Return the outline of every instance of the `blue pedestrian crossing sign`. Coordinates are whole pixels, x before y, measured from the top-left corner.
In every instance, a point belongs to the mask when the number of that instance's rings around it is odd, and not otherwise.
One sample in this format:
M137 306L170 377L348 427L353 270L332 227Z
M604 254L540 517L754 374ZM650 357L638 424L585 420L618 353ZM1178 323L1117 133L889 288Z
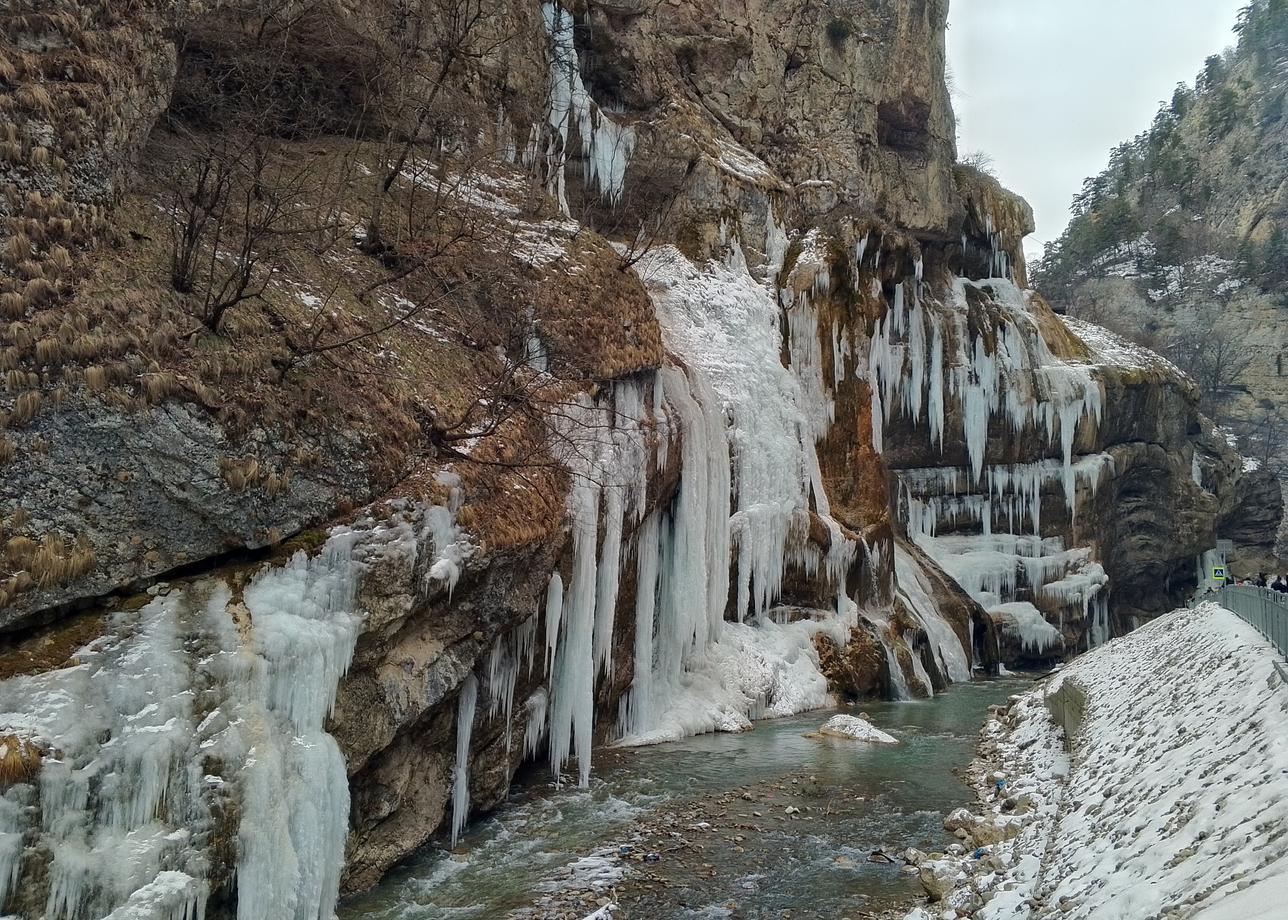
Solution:
M1214 566L1212 570L1212 580L1215 582L1224 582L1227 578L1226 566Z

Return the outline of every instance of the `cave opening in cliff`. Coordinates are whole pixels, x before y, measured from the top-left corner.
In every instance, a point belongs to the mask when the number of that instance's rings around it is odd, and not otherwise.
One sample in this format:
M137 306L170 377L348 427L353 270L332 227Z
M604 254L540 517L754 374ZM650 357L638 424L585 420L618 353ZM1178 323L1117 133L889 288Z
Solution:
M877 141L880 146L904 156L921 158L928 154L930 146L930 104L921 98L910 96L895 100L880 103L877 108Z

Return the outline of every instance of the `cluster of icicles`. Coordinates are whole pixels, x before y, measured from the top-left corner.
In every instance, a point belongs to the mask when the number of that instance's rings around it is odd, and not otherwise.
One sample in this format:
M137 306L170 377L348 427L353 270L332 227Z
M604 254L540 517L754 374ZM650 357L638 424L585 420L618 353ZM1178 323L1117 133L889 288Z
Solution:
M846 375L869 373L881 406L941 419L946 387L960 399L974 458L995 411L1020 424L1043 424L1069 446L1078 418L1099 416L1099 390L1075 367L1058 368L1004 331L997 352L960 354L949 370L942 360L945 340L933 315L897 294L864 368L846 334L820 328L813 297L831 284L816 236L802 239L797 264L815 271L814 282L793 296L774 289L787 239L771 225L766 281L753 279L736 240L726 240L727 259L698 268L669 246L646 254L637 268L651 290L668 349L683 363L613 385L571 411L558 439L574 481L568 507L573 549L569 578L551 577L540 613L497 639L482 672L465 678L458 696L452 826L454 838L468 819L471 735L479 706L511 726L521 673L540 674L542 687L522 701L526 757L546 751L557 776L575 762L580 784L589 781L596 683L610 675L619 600L635 610L634 679L618 714L618 735L629 744L746 727L754 719L816 708L829 698L812 639L822 632L844 645L861 612L846 592L846 575L861 552L875 572L880 548L858 545L832 520L814 445L833 421L833 391ZM116 614L105 637L80 652L74 666L0 684L0 708L8 734L39 742L47 752L37 782L12 784L0 799L0 902L11 893L29 858L47 861L50 884L44 915L58 920L196 918L203 914L213 852L235 836L239 918L325 919L335 905L347 828L348 796L343 757L323 727L360 626L353 600L361 573L352 532L337 532L320 555L262 571L243 592L251 624L237 622L228 588L212 581ZM1065 464L1004 471L975 469L908 477L913 534L979 597L999 603L1014 586L1000 564L980 578L952 560L991 552L1023 563L1050 594L1086 597L1097 574L1087 560L1039 538L992 535L992 511L948 508L942 493L986 481L990 501L1010 501L1038 533L1037 494L1058 473L1070 496L1105 463L1095 457L1074 462L1066 445ZM449 503L426 510L422 533L391 529L383 541L400 553L433 547L425 577L453 587L472 548L455 521L460 484L448 476ZM898 594L926 633L942 675L969 680L968 652L937 610L916 559L896 546ZM791 618L776 606L785 572L795 565L836 587L835 608ZM935 534L940 518L976 513L990 543L947 554ZM649 509L650 474L674 455L680 464L678 493L666 506ZM825 553L807 539L812 513L832 532ZM1042 382L1043 398L1019 399L1021 371ZM896 693L913 692L887 644ZM913 678L929 691L931 679L915 654ZM830 339L833 371L825 376L822 348ZM1040 632L1041 626L1017 612L1019 628ZM861 614L888 631L879 610ZM634 584L634 598L619 598L623 581ZM24 843L39 827L39 853ZM778 319L788 311L786 343Z
M619 381L596 399L585 398L554 441L566 446L565 462L575 477L569 504L573 557L570 576L552 575L541 615L545 646L538 650L536 619L499 638L489 659L486 691L490 715L512 716L519 669L544 672L547 685L527 700L525 742L530 756L544 743L556 775L575 759L580 783L589 781L596 681L612 674L611 650L624 563L634 564L634 676L618 717L619 734L625 743L645 743L718 730L745 728L756 718L815 708L829 698L811 638L824 631L843 643L857 620L857 607L845 594L845 577L861 549L830 517L813 444L819 433L808 417L802 381L782 364L776 295L751 277L735 243L728 262L700 271L670 247L647 254L638 270L650 281L669 349L684 358L684 368L668 366L642 379ZM792 623L774 606L789 565L819 574L837 589L835 608ZM678 439L679 492L668 505L649 511L645 499L651 473L666 464ZM829 549L822 552L806 539L812 509L832 532ZM460 830L468 804L468 777L459 773L453 825ZM463 693L457 730L464 739L473 721L475 694ZM736 616L726 622L731 600Z
M814 260L815 280L801 297L774 290L787 240L771 226L769 262L761 282L752 277L737 240L724 239L727 258L698 269L671 246L648 252L636 267L653 297L668 351L684 360L641 379L619 381L596 398L583 400L555 441L566 446L565 461L575 478L568 506L574 553L569 577L552 575L541 614L495 640L484 681L468 679L459 699L453 834L461 833L469 809L468 753L476 709L485 697L489 715L511 725L521 673L546 679L523 703L525 758L545 750L557 777L575 760L579 783L589 782L596 683L613 672L612 644L624 564L634 564L634 676L618 715L618 734L623 743L648 743L711 731L742 729L758 718L802 711L825 704L829 694L811 638L822 631L844 645L861 612L846 592L846 575L860 552L868 554L870 571L881 569L880 550L850 540L832 518L814 445L833 421L832 392L847 364L839 359L825 380L821 334L813 297L829 287L825 258ZM967 649L936 608L917 561L901 550L895 560L905 607L926 632L941 673L951 680L970 679ZM791 621L774 606L790 565L820 576L836 589L835 608ZM679 492L669 505L649 511L646 497L651 470L666 463L679 438ZM826 553L806 540L811 511L832 531ZM822 249L813 233L803 239L797 265L808 265ZM913 694L887 642L895 693ZM932 692L931 679L915 654L911 659L921 694ZM784 344L779 318L787 306L789 367L781 359ZM867 609L861 614L887 634L890 618ZM842 358L852 356L835 328L830 341Z
M586 183L598 190L610 204L615 204L622 195L627 167L636 143L634 129L616 122L595 103L582 79L579 56L574 43L575 24L572 14L555 2L542 3L542 17L549 38L550 72L550 100L544 130L546 142L541 154L547 178L547 191L558 204L563 215L569 215L565 175L571 130L575 127L582 146ZM534 126L525 162L534 163L538 157L542 129Z
M58 920L190 920L204 916L215 852L235 852L238 920L320 920L333 916L348 830L349 793L344 758L324 726L360 629L354 599L363 565L354 558L359 533L338 529L316 557L300 553L285 566L264 568L245 588L238 604L224 581L204 580L160 594L140 608L112 613L102 636L78 651L70 666L0 682L3 743L38 745L44 753L36 777L9 785L0 799L0 905L31 878L47 877L46 903L24 905L23 915ZM412 534L406 527L361 535L364 551L414 552Z
M1037 653L1061 647L1066 608L1090 621L1089 642L1094 645L1108 639L1107 576L1086 549L1067 550L1059 538L1042 539L1041 511L1044 488L1060 482L1069 514L1076 520L1079 489L1093 493L1114 464L1106 453L1074 458L1074 447L1080 425L1099 426L1103 409L1103 391L1090 366L1061 360L1050 351L1031 313L1026 293L1005 276L977 282L953 278L948 311L927 307L919 277L897 285L888 311L876 326L868 354L875 448L882 450L883 429L897 413L927 431L931 445L944 448L946 399L956 399L969 466L899 471L900 512L910 537L1016 636L1026 650ZM1013 438L1035 429L1060 451L1059 459L987 467L986 456L996 422ZM971 294L995 308L991 342L969 330ZM1022 590L1059 608L1060 627L1050 625L1032 602L1015 599ZM998 255L997 233L989 233L994 246L993 269L1000 277L1010 273L1004 254ZM939 535L945 525L953 535Z

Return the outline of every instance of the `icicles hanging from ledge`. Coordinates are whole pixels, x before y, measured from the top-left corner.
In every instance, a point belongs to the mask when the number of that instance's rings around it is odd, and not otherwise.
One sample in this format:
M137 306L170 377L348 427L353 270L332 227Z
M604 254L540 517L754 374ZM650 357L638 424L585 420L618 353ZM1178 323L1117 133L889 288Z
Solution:
M896 414L928 430L931 443L944 443L945 398L956 398L967 467L899 471L899 508L909 535L987 608L996 608L1028 598L1053 610L1089 617L1106 595L1103 569L1089 561L1086 551L1068 551L1041 539L1043 495L1053 483L1061 483L1071 525L1076 522L1080 491L1094 493L1113 461L1105 454L1074 457L1080 428L1100 425L1104 391L1091 366L1057 358L1048 346L1025 294L1009 280L970 281L953 279L948 311L931 310L919 319L915 297L910 311L903 285L897 287L872 336L869 370L878 443ZM1043 438L1056 457L1027 464L988 466L989 436L998 437L998 425L1009 438ZM994 239L994 274L1010 275L1005 255ZM998 547L997 540L1024 533L1036 535L1009 548ZM987 336L972 325L981 315L988 326Z
M646 401L639 382L620 381L600 400L586 396L569 411L557 440L566 447L565 465L574 477L568 508L573 538L572 577L565 590L558 572L552 578L546 598L546 650L550 678L547 729L550 762L557 777L573 757L577 758L579 784L588 785L593 734L595 678L601 673L611 673L610 653L619 589L624 526L640 521L651 458L643 426ZM599 525L602 506L605 524L602 542Z
M1078 490L1095 494L1105 477L1113 474L1114 462L1108 453L1081 456L1066 468L1061 460L1050 459L1027 464L999 465L988 468L981 483L973 486L971 470L954 467L935 467L894 471L900 485L900 510L910 537L936 536L941 520L951 521L955 526L979 526L986 535L997 529L1005 533L1041 533L1042 489L1057 482L1065 489L1066 504L1076 520Z
M828 384L815 297L831 288L824 248L811 236L803 241L797 257L798 295L785 295L773 286L777 270L765 285L752 279L738 243L729 240L728 260L699 269L670 247L648 253L637 266L655 301L668 349L683 358L686 370L664 369L658 374L669 424L678 428L682 450L681 489L673 505L644 521L637 540L638 586L634 684L621 712L621 730L629 743L644 743L717 729L738 729L764 714L785 714L825 703L828 692L811 638L822 631L844 645L858 612L845 593L845 578L859 548L832 519L814 445L831 426L830 391L851 351L836 329L831 334L834 368ZM824 573L838 586L837 610L790 622L772 612L788 563ZM811 507L832 533L826 553L807 543ZM730 560L737 551L735 622L726 622ZM787 347L792 367L784 368L780 305L787 314Z
M883 428L898 411L919 426L925 405L929 407L928 429L931 442L942 446L946 389L957 397L971 471L977 483L984 473L991 422L999 415L1013 436L1034 429L1042 431L1052 445L1059 436L1067 496L1072 496L1075 484L1072 468L1074 443L1080 423L1099 425L1103 409L1103 389L1088 365L1066 363L1052 354L1031 315L1024 293L1007 281L972 282L954 278L949 330L936 311L924 311L916 297L910 311L905 302L905 285L897 285L888 311L878 322L871 341L869 369L875 427ZM968 331L969 287L979 291L1000 310L993 343ZM945 367L946 340L951 340L956 350L950 367ZM882 449L883 432L877 431L875 447ZM926 323L931 326L927 350Z
M593 639L595 618L596 550L599 486L589 475L582 475L574 485L570 505L573 539L573 571L564 605L561 635L555 651L550 688L549 744L551 765L557 777L573 755L578 759L580 785L587 785L589 780L593 722L595 664L593 657Z
M556 2L542 3L543 20L550 39L550 105L547 115L547 148L545 152L547 191L558 201L562 214L569 215L565 176L571 125L575 124L583 147L586 183L597 188L610 204L616 205L623 192L626 171L636 143L634 128L617 124L592 99L582 79L578 54L575 47L573 16Z
M814 495L820 515L827 507L818 471L814 431L799 380L783 364L778 293L752 279L739 245L731 242L728 260L699 269L671 246L649 252L636 266L654 298L667 347L698 371L721 401L728 426L727 439L732 461L735 502L730 526L738 560L736 609L739 616L763 617L780 592L787 548Z
M330 914L337 898L348 828L349 792L344 760L334 740L323 729L334 704L336 689L352 658L359 622L353 608L358 581L352 554L356 535L351 532L333 536L320 555L311 559L299 553L285 568L264 570L244 591L261 649L268 686L270 718L261 724L268 730L253 739L246 769L249 789L239 839L241 854L238 863L238 920L275 916L311 920Z

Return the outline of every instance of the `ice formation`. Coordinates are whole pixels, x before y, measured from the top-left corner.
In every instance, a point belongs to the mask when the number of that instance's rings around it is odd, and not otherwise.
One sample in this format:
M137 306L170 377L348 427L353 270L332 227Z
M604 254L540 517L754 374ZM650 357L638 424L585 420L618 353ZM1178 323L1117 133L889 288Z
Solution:
M902 545L895 545L895 571L899 594L908 610L922 625L929 639L941 673L954 682L965 682L971 679L970 661L958 635L939 613L932 598L931 590L919 565Z
M478 682L473 674L468 674L459 690L456 724L457 731L456 754L453 782L451 842L455 846L466 823L470 803L469 782L470 743L477 702Z
M434 558L425 569L426 590L436 583L446 585L450 596L460 578L463 565L476 550L455 520L464 498L459 476L449 471L442 471L436 475L436 482L447 490L449 498L446 505L435 505L425 509L421 541L434 553Z
M547 116L548 143L545 151L548 191L557 200L563 215L569 214L565 178L565 171L571 127L575 125L582 144L586 182L598 189L609 202L615 204L622 195L627 167L636 143L635 130L612 121L591 97L582 79L578 54L575 48L573 16L556 2L542 3L542 15L550 40L550 104Z
M348 822L348 786L343 757L323 727L354 648L359 622L354 596L364 564L355 558L356 531L337 529L320 554L261 570L244 589L242 613L223 581L200 581L160 594L141 608L112 613L104 635L78 651L72 664L57 670L15 677L0 684L0 732L44 749L38 782L10 785L0 802L0 899L16 878L21 860L37 858L20 835L39 834L40 849L49 853L47 917L61 920L199 918L205 913L215 848L236 842L237 915L244 920L272 917L319 920L331 917L338 890ZM386 542L397 552L414 552L409 527L403 526Z
M635 623L634 676L618 717L624 743L644 743L716 730L744 730L753 719L814 709L830 701L812 639L821 632L844 644L859 612L845 590L845 577L860 548L831 518L814 445L831 423L828 393L837 383L835 366L850 356L836 329L821 334L810 297L782 298L771 282L755 281L737 243L729 241L727 259L698 269L671 247L647 253L636 266L654 298L669 350L684 359L683 367L665 366L650 379L618 381L594 398L584 397L557 440L568 446L565 463L574 478L568 510L573 542L570 576L553 575L544 603L546 685L527 701L526 754L535 753L545 737L551 765L558 775L575 759L581 784L588 782L596 682L610 673L612 641L624 563L633 562ZM489 657L487 688L491 716L511 712L517 668L533 669L533 638L498 640ZM835 609L790 616L775 606L787 565L823 574L837 589ZM672 502L645 515L644 496L652 465L663 465L678 438L680 485ZM826 553L807 541L811 512L819 515L832 536ZM826 260L818 258L811 293L827 287ZM822 341L832 339L834 374L825 380ZM784 337L778 322L786 308L791 368L783 365ZM942 652L958 675L963 650ZM735 619L726 622L732 567Z
M903 283L896 286L892 303L873 334L869 364L873 396L874 428L889 422L895 411L903 411L912 422L921 423L923 404L929 407L930 420L943 418L942 409L947 394L957 397L973 479L978 483L983 475L992 418L1000 417L1015 436L1030 428L1042 431L1052 443L1059 437L1067 496L1074 492L1073 446L1080 421L1099 425L1103 407L1103 389L1087 365L1067 363L1053 356L1030 312L1025 293L1006 281L972 282L959 278L952 281L951 328L944 329L937 311L924 311L915 294L908 305ZM993 344L969 333L969 289L989 299L1000 310ZM957 348L949 369L942 366L945 357L933 343L947 337ZM929 357L925 347L925 324L933 324ZM930 423L932 441L942 441L942 428ZM875 434L878 450L884 437Z
M991 611L1003 629L1015 637L1026 652L1041 653L1060 647L1063 643L1062 634L1046 620L1042 613L1029 602L1013 602L995 606Z
M1047 605L1063 619L1067 611L1090 621L1088 644L1106 640L1108 579L1086 550L1067 550L1060 539L1042 539L1042 497L1059 482L1071 523L1075 523L1081 499L1093 494L1114 463L1106 453L1074 456L1079 427L1100 425L1104 393L1091 365L1062 359L1053 354L1031 312L1027 294L1008 280L1010 268L990 226L994 250L993 279L980 282L952 279L949 310L925 309L914 278L897 285L871 340L868 369L873 405L874 447L883 450L884 427L900 414L942 448L946 399L956 399L968 466L898 470L899 512L910 537L982 604L1010 623L1017 611L1000 609L1006 604ZM990 436L1019 437L1027 432L1042 435L1058 457L1021 464L988 465ZM991 340L971 331L972 302L988 302ZM1031 644L1036 651L1056 646L1045 640Z
M632 684L620 703L619 730L623 744L651 743L716 730L744 730L756 719L819 708L831 700L813 640L821 634L844 646L862 614L847 592L846 577L859 553L867 551L871 570L880 568L879 548L862 547L832 517L815 447L834 421L834 389L864 363L838 325L823 329L815 300L832 286L825 247L815 234L800 239L789 292L776 287L790 239L770 218L763 281L753 276L737 240L725 235L725 258L697 267L671 246L646 252L634 266L653 297L667 350L682 360L653 374L617 381L573 406L555 439L572 480L567 512L572 538L571 566L550 579L541 616L546 640L542 655L535 652L537 618L496 642L488 656L486 684L489 717L510 719L519 669L539 670L543 685L525 701L525 756L535 756L544 744L556 777L576 761L578 783L588 784L597 682L611 675L615 619L625 564L633 565L635 619ZM900 559L905 604L930 638L939 672L952 681L970 679L968 651L937 610L914 559ZM837 589L834 610L789 611L777 605L788 566L821 576ZM666 463L678 443L679 491L668 505L648 511L644 501L650 475ZM879 611L864 611L887 644L897 694L910 695L891 646L907 641ZM820 550L808 537L813 516L829 531L828 550ZM943 355L945 339L928 334L913 351ZM915 654L912 677L929 694L933 682ZM943 368L925 374L926 382L943 381ZM469 802L457 800L455 814L464 814Z
M557 776L573 757L577 758L580 784L588 784L594 716L594 688L597 675L608 670L619 584L624 522L636 525L641 519L648 472L644 393L637 382L620 382L598 400L587 396L570 411L560 440L568 447L565 462L574 478L568 508L573 537L572 577L565 590L557 572L546 595L547 654L550 675L547 731L551 764ZM605 522L603 537L600 541L601 505Z

